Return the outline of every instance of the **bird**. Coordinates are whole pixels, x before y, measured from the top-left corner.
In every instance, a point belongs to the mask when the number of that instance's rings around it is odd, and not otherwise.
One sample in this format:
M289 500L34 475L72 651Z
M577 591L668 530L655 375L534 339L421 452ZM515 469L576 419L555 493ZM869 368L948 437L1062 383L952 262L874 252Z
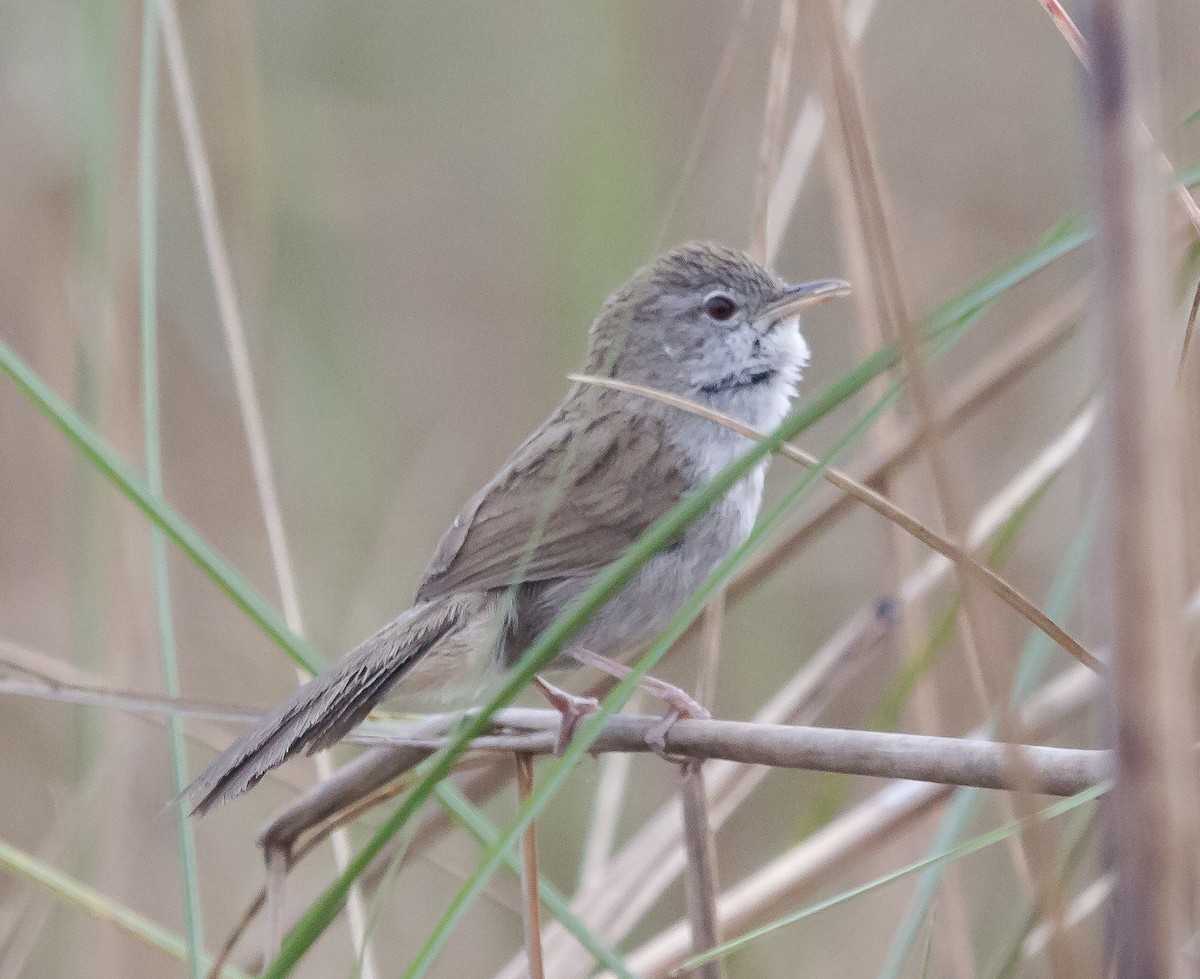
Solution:
M199 815L244 793L289 757L331 748L391 695L421 693L475 700L522 655L542 630L641 534L680 500L750 448L750 439L712 421L632 392L574 383L559 404L486 484L465 503L442 537L417 587L413 604L287 698L220 753L181 794ZM668 251L637 271L605 300L588 333L584 372L681 395L764 432L773 429L786 417L810 354L799 324L801 310L850 291L840 278L793 285L742 251L713 242L690 241ZM550 668L587 664L618 676L629 670L619 661L653 638L721 560L748 538L761 504L767 459L761 462L719 501L653 557L581 627ZM652 739L661 749L666 726L679 716L708 716L685 691L650 676L642 684L670 708ZM563 739L595 702L568 694L540 675L538 685L563 715Z

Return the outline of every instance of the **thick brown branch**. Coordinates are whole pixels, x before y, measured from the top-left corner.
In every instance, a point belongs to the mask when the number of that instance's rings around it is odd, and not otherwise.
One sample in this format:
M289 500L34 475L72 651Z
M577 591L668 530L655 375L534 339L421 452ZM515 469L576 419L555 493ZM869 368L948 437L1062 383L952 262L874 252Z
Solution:
M1005 747L992 741L818 727L691 719L678 721L666 735L669 753L702 760L717 759L770 766L998 789L1014 788L1006 770ZM1031 776L1037 791L1051 795L1070 796L1100 781L1107 772L1107 752L1096 750L1027 746ZM504 731L475 739L475 750L523 751L532 754L550 754L554 749L559 718L554 711L517 708L499 712L497 722ZM660 719L652 716L614 715L591 747L592 753L648 751L645 735ZM434 750L442 741L376 735L383 724L369 724L358 738Z

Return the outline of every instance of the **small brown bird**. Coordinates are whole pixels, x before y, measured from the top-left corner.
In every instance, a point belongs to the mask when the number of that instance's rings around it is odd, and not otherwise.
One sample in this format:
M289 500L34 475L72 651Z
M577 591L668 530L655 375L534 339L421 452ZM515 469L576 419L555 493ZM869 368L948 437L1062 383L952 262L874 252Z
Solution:
M660 516L749 448L750 440L708 420L631 393L574 385L556 410L532 433L494 477L465 504L443 537L418 587L414 605L296 692L220 754L185 790L200 814L239 795L300 750L310 753L336 744L394 691L439 690L477 696L527 649L534 637ZM589 333L585 370L682 395L766 431L783 420L810 352L799 330L799 311L850 290L840 279L793 286L742 253L714 243L687 243L640 270L606 300ZM618 675L626 669L611 657L636 650L655 635L722 559L746 539L758 514L766 466L765 461L655 557L578 632L554 665L588 664ZM646 688L669 703L674 717L703 711L683 690L646 677ZM564 713L564 733L589 704L541 681L544 691Z

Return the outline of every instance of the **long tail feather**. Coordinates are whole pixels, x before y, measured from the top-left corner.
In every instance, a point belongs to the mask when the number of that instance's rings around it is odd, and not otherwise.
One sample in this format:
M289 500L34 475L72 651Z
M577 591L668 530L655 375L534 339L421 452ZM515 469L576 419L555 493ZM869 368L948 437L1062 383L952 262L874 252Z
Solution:
M181 798L195 798L193 815L199 815L244 793L275 768L302 751L313 752L332 746L364 719L375 706L385 699L392 686L431 648L462 627L471 610L454 600L440 600L416 605L377 632L328 669L312 679L223 751L182 793Z

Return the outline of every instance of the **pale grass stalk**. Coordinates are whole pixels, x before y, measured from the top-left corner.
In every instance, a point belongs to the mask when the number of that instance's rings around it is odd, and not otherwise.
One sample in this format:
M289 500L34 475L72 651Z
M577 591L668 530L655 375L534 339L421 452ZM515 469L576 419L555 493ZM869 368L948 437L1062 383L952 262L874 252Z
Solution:
M752 718L756 723L804 723L814 719L824 697L831 696L866 660L866 656L888 632L896 614L895 605L921 600L948 578L950 560L938 554L924 563L897 594L856 612ZM590 880L573 902L575 912L608 942L619 942L681 873L685 861L678 842L680 813L677 801L667 803L643 825L610 864L607 873ZM1080 416L980 510L967 537L970 549L980 548L1009 518L1077 455L1091 428L1091 414ZM765 778L768 770L729 763L710 763L707 782L713 826L719 828ZM550 974L565 979L581 976L592 959L562 927L552 922L545 931L544 946ZM498 979L520 979L525 969L520 956L498 973Z
M1103 569L1097 594L1112 645L1106 735L1115 752L1115 780L1106 824L1107 853L1117 879L1109 921L1112 968L1121 977L1182 977L1194 973L1182 953L1192 930L1195 869L1197 788L1192 755L1195 733L1192 669L1180 615L1185 579L1176 386L1165 329L1169 322L1162 179L1144 121L1154 124L1158 109L1153 6L1134 0L1092 0L1090 17L1092 66L1087 79L1087 122L1092 201L1097 231L1093 255L1096 294L1091 320L1104 413L1099 445L1105 495L1097 567Z
M162 725L173 710L193 719L184 729L186 739L217 752L228 743L229 737L224 728L210 722L216 719L235 722L251 721L260 717L258 713L160 696L113 689L104 685L92 674L45 653L0 638L0 663L35 677L37 681L0 680L0 692L55 701L118 708L134 716ZM271 777L295 792L305 787L295 773L278 768Z
M137 178L139 264L139 308L143 445L146 485L150 493L161 498L165 494L159 389L158 266L158 150L159 35L156 3L147 0L143 7L140 77ZM183 808L171 813L175 823L182 890L188 973L194 979L202 979L204 947L203 908L194 828ZM180 696L179 669L165 537L157 527L150 527L150 562L157 630L156 635L164 693L172 697ZM186 745L181 717L173 714L167 718L168 747L173 790L182 793L189 781Z
M43 680L0 679L0 695L6 695L87 706L114 708L131 714L152 714L160 718L183 717L249 723L262 716L258 712L229 709L171 697L135 694L126 691L67 683L54 683ZM213 739L214 746L224 743L228 737L218 733Z
M926 783L896 782L877 792L831 822L808 839L778 857L720 895L718 905L721 929L728 936L740 935L807 897L860 857L869 854L924 817L937 811L952 795L951 789ZM1040 741L1070 721L1092 702L1099 684L1094 674L1077 665L1041 690L1022 713L1026 730ZM645 943L626 958L627 966L642 979L662 979L689 956L686 926L680 921ZM967 737L986 737L986 728L980 727Z
M40 862L0 839L0 863L7 872L17 874L27 881L50 891L62 903L76 907L101 922L124 933L135 940L186 962L187 953L186 943L177 935L72 876ZM220 974L228 979L248 979L241 971L227 966Z
M892 219L883 176L876 160L859 67L845 31L838 0L822 0L814 5L820 42L827 56L824 65L831 105L838 112L838 133L848 180L841 183L851 199L843 209L851 211L878 291L880 312L899 344L933 485L936 508L947 537L954 542L961 541L967 522L944 450L945 435L934 390L927 374L919 331L910 311L892 231ZM984 582L967 563L955 556L955 572L959 582L963 615L956 620L968 669L985 716L994 716L998 740L1015 745L1024 737L1012 715L1005 695L1009 679L1002 671L1003 656L995 611L987 597ZM1012 836L1009 850L1019 877L1035 880L1041 906L1053 923L1062 920L1061 886L1052 873L1052 830L1036 818L1028 793L1019 790L1004 801L1025 824L1024 833ZM1057 976L1075 975L1073 958L1065 940L1051 942L1052 972ZM1020 784L1027 773L1027 757L1014 746L1009 756L1016 783Z
M1175 167L1164 151L1158 147L1153 131L1140 115L1137 120L1148 139L1155 143L1154 151L1157 164L1164 178L1171 183L1174 194L1195 234L1200 236L1200 208L1187 187L1175 179ZM1059 0L1036 0L1050 16L1053 23L1085 70L1091 71L1091 61L1086 40L1083 35Z
M220 320L223 327L256 488L287 626L298 636L304 632L293 564L290 558L261 409L253 377L245 331L234 284L233 271L220 222L211 170L203 142L193 89L174 0L157 0L168 67L196 201L205 252L213 278ZM366 911L360 887L354 886L348 896L348 918L353 945L361 962L363 979L378 979L373 950L366 939ZM333 835L332 842L337 870L343 871L351 859L350 840L346 831ZM333 768L329 755L323 752L315 758L318 779L327 780ZM308 678L298 669L297 679L302 683ZM276 943L276 936L267 935L268 946Z
M827 481L888 520L895 526L953 561L964 573L1007 604L1083 664L1096 671L1102 668L1100 662L1077 641L1050 619L1027 598L998 574L978 561L959 545L937 533L879 493L832 466L826 466L821 475ZM586 375L570 375L573 380L638 394L707 419L753 439L763 439L763 434L727 415L671 393L615 379ZM786 443L779 448L779 454L808 467L818 467L822 462L810 453Z
M856 283L852 299L855 304L860 354L864 357L897 338L886 334L867 251L852 212L843 214L838 224L850 280ZM944 898L941 909L944 925L940 932L939 948L948 951L959 979L973 979L974 969L966 907L958 875L952 872L940 876L939 885ZM914 602L906 608L899 625L899 650L904 670L911 670L923 650L930 627L924 602ZM892 523L886 529L891 589L895 591L917 566L920 559L914 538ZM941 715L934 675L926 669L918 677L911 702L918 732L940 733ZM911 511L916 497L907 490L915 486L914 475L896 472L882 474L875 487L883 497L894 500L902 507ZM834 197L839 208L846 213L853 205L836 140L829 140L825 157L831 183L841 189ZM896 401L868 434L868 445L877 453L896 440L900 430ZM881 376L872 384L871 393L876 400L884 396L887 381ZM920 429L912 425L913 447L919 448Z
M796 34L797 0L780 0L779 18L768 78L754 199L751 239L748 252L755 260L766 263L768 259L767 233L772 191L778 171L784 119L791 74L792 56Z
M701 761L685 763L680 768L684 839L687 856L686 901L691 924L693 951L698 955L717 946L715 895L717 888L716 847L710 823ZM753 220L748 253L758 262L766 262L766 241L770 196L778 165L796 33L797 0L780 0L776 42L770 63L756 181ZM700 704L710 708L713 701L720 656L720 640L725 599L723 590L714 597L704 612L705 660L700 671L696 695ZM724 963L714 959L697 970L698 979L721 979L725 974Z
M1098 878L1081 891L1067 907L1064 916L1064 923L1067 928L1075 929L1102 908L1111 895L1115 881L1113 875L1105 874ZM1050 937L1050 927L1044 922L1035 927L1023 941L1022 954L1026 960L1038 958L1045 953Z
M579 870L578 887L582 888L587 881L606 872L618 829L633 759L633 755L617 753L606 756L599 761L595 790L590 813L589 831L585 841ZM637 711L640 694L636 693L627 706L628 710Z
M1090 61L1086 41L1071 17L1058 0L1036 0L1046 11L1076 57L1085 69L1090 71ZM1175 168L1167 154L1156 143L1155 150L1157 164L1165 179L1170 182L1176 199L1180 203L1194 236L1200 236L1200 207L1185 184L1175 179ZM1200 310L1200 284L1195 292L1178 356L1178 376L1182 375L1193 335L1197 314ZM1139 121L1151 141L1155 140L1153 131L1140 116Z
M825 112L818 95L810 93L805 98L798 113L783 153L770 197L765 236L767 265L773 264L801 190L809 172L824 130ZM857 45L863 36L876 7L877 0L853 0L846 6L846 27L853 45Z

